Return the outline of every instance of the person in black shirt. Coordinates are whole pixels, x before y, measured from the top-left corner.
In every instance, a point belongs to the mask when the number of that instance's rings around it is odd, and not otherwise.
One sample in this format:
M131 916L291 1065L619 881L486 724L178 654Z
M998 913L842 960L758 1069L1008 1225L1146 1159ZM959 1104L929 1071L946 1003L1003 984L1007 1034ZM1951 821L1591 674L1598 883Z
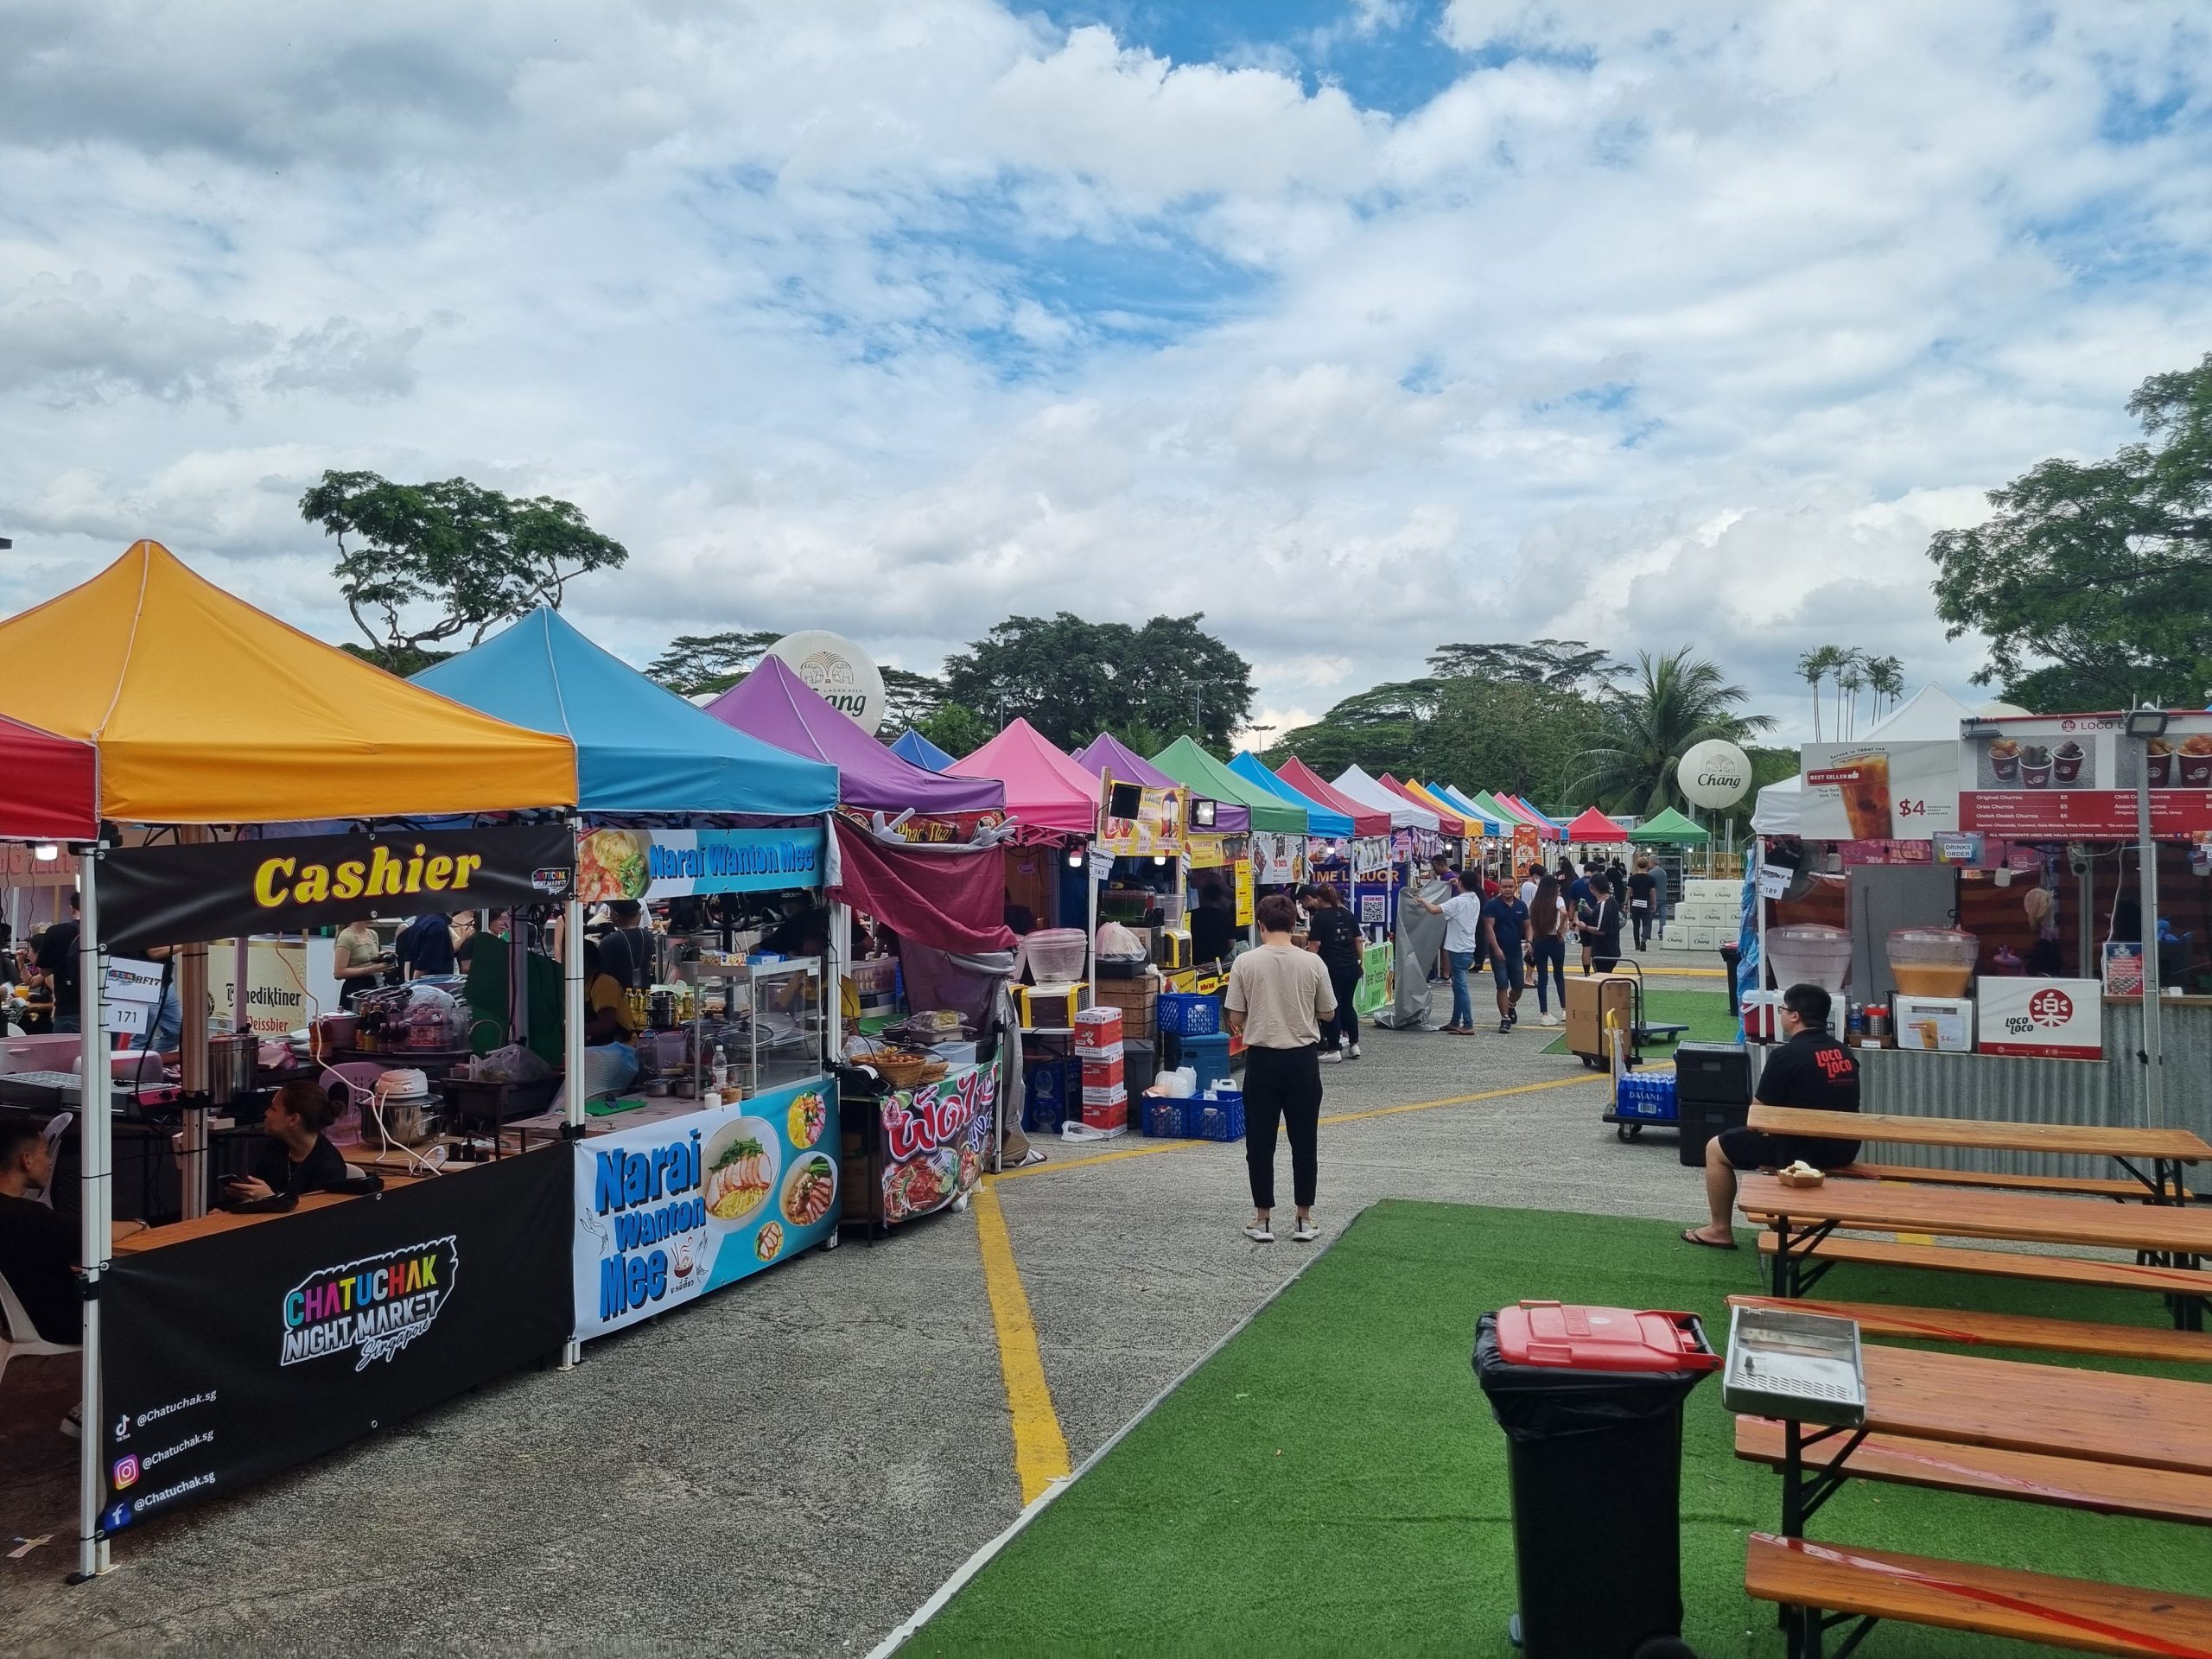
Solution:
M1588 877L1589 895L1576 926L1590 955L1586 968L1598 973L1610 973L1618 967L1621 953L1621 906L1609 879L1601 874Z
M1209 963L1227 958L1232 947L1235 931L1234 913L1226 890L1217 883L1209 883L1199 888L1198 906L1188 915L1193 963Z
M71 918L48 925L37 942L34 963L44 977L53 1003L50 1029L56 1033L78 1033L80 1029L79 950L80 925L74 915L79 906L79 895L73 889L70 895Z
M227 1210L289 1209L302 1194L341 1189L352 1179L341 1154L321 1132L335 1113L329 1097L314 1083L298 1079L278 1087L265 1107L263 1123L270 1142L255 1160L251 1176L228 1178L220 1206Z
M1800 982L1785 991L1780 1022L1787 1039L1768 1057L1754 1097L1769 1105L1856 1113L1859 1109L1859 1075L1856 1057L1828 1033L1831 996L1820 986ZM1732 1217L1738 1170L1779 1167L1801 1160L1823 1169L1839 1168L1857 1160L1860 1142L1825 1138L1779 1136L1745 1127L1725 1131L1707 1143L1705 1182L1711 1218L1707 1226L1685 1230L1685 1241L1716 1249L1736 1249Z
M1652 928L1656 917L1656 880L1651 873L1650 861L1647 859L1640 861L1637 873L1628 878L1627 884L1635 950L1641 951L1649 949Z
M1322 1027L1321 1060L1358 1059L1361 1054L1357 1015L1353 1007L1353 991L1363 976L1364 940L1358 923L1332 884L1316 883L1306 886L1299 896L1307 912L1309 948L1316 952L1327 969L1337 1003L1337 1012Z
M46 1205L26 1196L30 1190L44 1191L53 1179L54 1160L39 1123L21 1117L0 1125L0 1271L30 1319L36 1336L50 1343L76 1344L81 1341L83 1303L73 1269L78 1244L73 1230ZM8 1332L17 1341L29 1341L33 1332Z

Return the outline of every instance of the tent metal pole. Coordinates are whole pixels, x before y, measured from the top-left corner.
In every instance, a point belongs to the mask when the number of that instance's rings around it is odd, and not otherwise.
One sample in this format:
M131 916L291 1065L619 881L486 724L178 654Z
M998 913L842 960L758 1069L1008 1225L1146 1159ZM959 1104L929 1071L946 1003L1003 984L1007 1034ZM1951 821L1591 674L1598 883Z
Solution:
M177 981L180 1006L180 1084L188 1103L197 1099L201 1105L187 1104L181 1124L181 1211L185 1220L199 1219L207 1215L207 1108L204 1105L209 1086L208 1035L210 991L207 947L204 942L187 944L178 954ZM193 833L188 830L178 839L184 841Z
M102 1027L105 956L102 946L97 877L99 850L94 846L79 855L79 1018L80 1033L80 1192L84 1300L79 1454L80 1532L78 1581L95 1576L109 1567L108 1544L99 1534L99 1516L105 1489L102 1476L104 1415L100 1389L102 1341L99 1288L111 1250L111 1124L110 1121L110 1072Z
M563 910L563 1046L564 1072L564 1134L572 1140L581 1140L585 1122L585 988L583 978L583 904L573 887ZM581 1356L581 1343L573 1334L563 1348L560 1369L573 1369ZM572 842L581 842L582 821L572 817L568 823ZM511 929L518 938L523 931L519 917L511 913Z
M2143 1033L2141 1058L2145 1065L2144 1103L2146 1127L2165 1128L2161 1020L2162 998L2158 925L2158 847L2152 836L2146 741L2145 753L2139 764L2136 791L2143 986Z
M251 938L244 933L234 942L234 978L232 1015L233 1033L244 1033L251 1029L250 996Z

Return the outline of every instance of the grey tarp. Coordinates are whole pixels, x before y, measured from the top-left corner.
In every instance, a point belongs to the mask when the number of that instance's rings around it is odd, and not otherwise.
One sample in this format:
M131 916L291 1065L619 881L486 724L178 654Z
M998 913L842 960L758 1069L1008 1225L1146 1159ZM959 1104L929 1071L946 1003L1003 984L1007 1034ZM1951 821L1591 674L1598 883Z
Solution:
M1393 1029L1429 1029L1429 972L1439 959L1446 926L1444 918L1412 901L1414 895L1438 906L1455 890L1450 882L1428 879L1401 893L1396 923L1394 1003L1374 1014L1373 1024Z

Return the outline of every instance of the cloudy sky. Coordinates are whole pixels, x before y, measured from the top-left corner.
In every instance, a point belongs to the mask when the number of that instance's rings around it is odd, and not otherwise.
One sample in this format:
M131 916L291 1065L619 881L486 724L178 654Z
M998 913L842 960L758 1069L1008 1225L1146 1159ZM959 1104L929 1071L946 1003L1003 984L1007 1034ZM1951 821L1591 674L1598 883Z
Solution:
M2101 454L2126 438L2128 391L2212 349L2212 44L2201 4L1669 0L1101 0L1023 6L950 0L191 5L10 0L0 71L0 613L50 595L147 534L288 620L344 638L327 543L296 516L299 493L327 466L568 496L632 550L629 570L573 589L569 613L640 664L678 631L831 626L922 670L1009 613L1071 609L1102 620L1198 610L1257 666L1266 721L1294 722L1452 640L1575 635L1613 649L1706 645L1796 731L1807 700L1789 664L1809 644L1861 644L1960 690L1980 657L1932 619L1927 537L1981 515L1981 493L2048 454Z

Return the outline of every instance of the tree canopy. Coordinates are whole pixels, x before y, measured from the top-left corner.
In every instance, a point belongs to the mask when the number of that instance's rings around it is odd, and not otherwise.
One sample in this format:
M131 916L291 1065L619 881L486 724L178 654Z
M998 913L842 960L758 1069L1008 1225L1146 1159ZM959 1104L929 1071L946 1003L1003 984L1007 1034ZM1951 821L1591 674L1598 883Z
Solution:
M1975 630L1989 640L1990 662L1974 677L1977 683L1999 683L2007 699L2047 712L2127 706L2146 700L2173 705L2201 705L2212 684L2212 353L2194 367L2150 377L2126 405L2148 438L2100 461L2047 459L1987 497L1995 514L1980 526L1939 532L1930 542L1938 612L1954 639Z
M1565 787L1569 802L1591 801L1608 810L1653 817L1668 806L1685 804L1675 772L1682 754L1699 742L1718 738L1741 744L1775 724L1770 716L1739 715L1746 693L1726 680L1719 666L1686 645L1665 654L1639 652L1634 677L1618 686L1605 702L1606 728L1601 739L1577 756Z
M737 683L756 665L762 654L782 636L777 632L755 630L677 636L645 671L650 677L685 696L719 693Z
M595 569L620 568L629 556L622 544L594 530L574 504L550 497L513 498L457 478L416 485L393 483L372 472L326 470L299 501L302 518L336 539L340 556L334 572L348 609L369 645L364 654L394 672L410 673L458 648L474 647L497 626L544 603L558 608L569 581Z
M1103 729L1127 740L1151 738L1154 748L1187 732L1216 753L1224 750L1250 715L1254 696L1249 662L1200 626L1204 613L1154 617L1139 628L1119 623L1094 623L1064 610L1051 617L1012 616L944 664L944 696L986 717L993 731L1016 716L1024 717L1050 741L1065 747L1081 747Z

